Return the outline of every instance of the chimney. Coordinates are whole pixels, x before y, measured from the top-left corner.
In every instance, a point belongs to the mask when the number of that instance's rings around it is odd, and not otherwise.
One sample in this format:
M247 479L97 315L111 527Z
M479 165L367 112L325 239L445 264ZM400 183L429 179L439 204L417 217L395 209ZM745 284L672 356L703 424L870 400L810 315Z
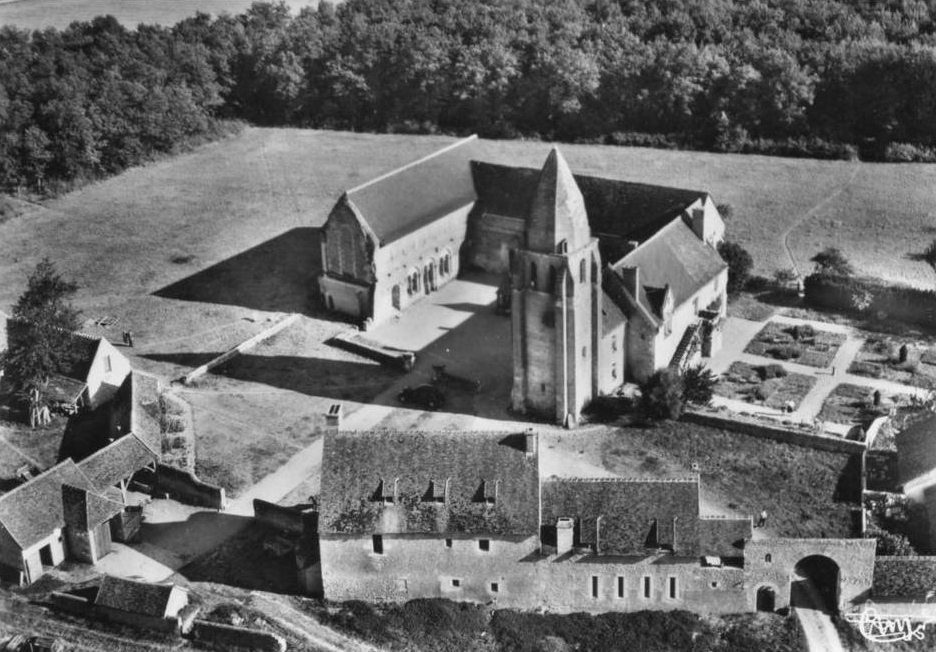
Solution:
M699 207L691 209L691 215L690 224L693 231L698 238L704 242L706 240L705 235L705 212L704 207Z
M627 254L635 250L639 247L639 241L633 240L628 240L626 243L625 252L623 253Z
M639 267L622 267L619 272L624 284L625 289L629 292L634 299L637 299L639 292Z
M527 428L525 434L524 451L527 456L535 456L538 452L538 435L533 428Z
M558 518L556 525L556 555L562 555L571 551L573 547L574 535L574 523L572 518Z
M325 415L326 427L332 430L336 430L340 427L342 418L342 405L338 403L333 403L329 408Z

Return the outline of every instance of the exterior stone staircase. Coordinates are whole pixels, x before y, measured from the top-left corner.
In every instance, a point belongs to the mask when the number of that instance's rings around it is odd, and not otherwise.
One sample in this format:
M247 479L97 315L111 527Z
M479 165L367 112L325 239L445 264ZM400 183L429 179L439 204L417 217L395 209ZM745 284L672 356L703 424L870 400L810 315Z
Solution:
M676 349L668 368L678 371L683 370L701 344L700 333L700 321L695 321L687 327Z

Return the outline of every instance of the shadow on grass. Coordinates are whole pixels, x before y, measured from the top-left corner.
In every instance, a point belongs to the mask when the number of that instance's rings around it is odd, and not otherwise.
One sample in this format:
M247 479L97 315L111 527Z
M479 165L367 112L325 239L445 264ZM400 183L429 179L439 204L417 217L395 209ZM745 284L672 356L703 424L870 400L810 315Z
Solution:
M163 298L238 306L256 310L303 313L319 315L315 307L316 277L322 268L320 240L321 228L301 227L292 229L259 245L156 291L154 295Z

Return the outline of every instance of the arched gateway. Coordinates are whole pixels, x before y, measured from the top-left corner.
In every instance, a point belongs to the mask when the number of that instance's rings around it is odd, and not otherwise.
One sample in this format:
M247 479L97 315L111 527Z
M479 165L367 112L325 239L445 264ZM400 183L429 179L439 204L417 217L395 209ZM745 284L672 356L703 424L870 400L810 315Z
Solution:
M810 555L800 560L795 567L791 587L791 603L796 606L819 608L829 613L835 613L839 610L840 587L840 569L838 564L829 557L822 555Z

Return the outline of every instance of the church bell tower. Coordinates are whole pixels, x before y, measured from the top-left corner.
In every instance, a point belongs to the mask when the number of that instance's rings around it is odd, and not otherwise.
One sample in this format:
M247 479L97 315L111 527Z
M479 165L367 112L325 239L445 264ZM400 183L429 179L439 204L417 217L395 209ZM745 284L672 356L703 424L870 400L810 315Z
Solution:
M576 425L582 409L597 393L597 358L601 308L601 264L597 239L591 236L582 195L566 162L555 147L543 166L527 216L524 245L513 253L511 265L511 296L513 371L512 407L516 412L541 415L570 427Z

